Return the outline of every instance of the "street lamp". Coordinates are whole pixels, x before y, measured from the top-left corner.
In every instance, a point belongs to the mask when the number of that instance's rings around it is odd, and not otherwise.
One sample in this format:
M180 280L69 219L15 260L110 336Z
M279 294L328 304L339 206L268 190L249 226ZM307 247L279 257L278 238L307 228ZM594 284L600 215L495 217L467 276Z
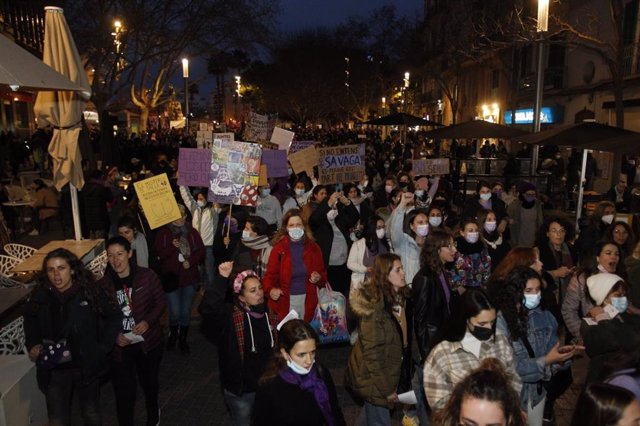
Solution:
M123 25L120 20L116 19L113 24L114 31L110 34L112 35L116 53L116 67L117 71L121 71L124 67L124 60L121 56L122 46L122 39L121 41L123 30Z
M536 93L535 97L533 131L540 132L541 126L540 116L544 85L544 37L542 33L546 32L548 28L549 0L538 0L538 11L536 29L538 35L537 46L537 53L538 57L537 66ZM537 168L539 153L539 148L536 144L533 149L531 163L531 175L534 176Z
M405 71L404 75L402 91L402 96L403 112L407 112L408 108L408 103L406 97L407 91L409 87L410 83L410 73Z
M184 86L185 108L185 130L188 135L189 129L189 93L188 89L189 69L189 61L187 58L183 58L182 61L183 76L184 82Z

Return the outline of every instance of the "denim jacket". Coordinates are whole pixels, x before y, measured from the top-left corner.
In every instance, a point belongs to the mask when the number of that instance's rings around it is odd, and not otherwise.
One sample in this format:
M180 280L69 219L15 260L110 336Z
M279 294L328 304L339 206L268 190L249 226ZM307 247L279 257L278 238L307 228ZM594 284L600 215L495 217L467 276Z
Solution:
M549 311L536 308L528 311L528 330L527 337L536 357L532 359L521 339L514 342L511 338L506 321L500 311L497 320L497 329L507 336L511 343L514 353L515 368L522 380L523 386L520 395L522 408L527 408L527 402L531 400L531 406L534 407L547 395L542 382L550 381L554 371L570 367L570 363L566 362L562 366L554 365L546 365L545 356L558 341L557 335L558 325L554 317Z

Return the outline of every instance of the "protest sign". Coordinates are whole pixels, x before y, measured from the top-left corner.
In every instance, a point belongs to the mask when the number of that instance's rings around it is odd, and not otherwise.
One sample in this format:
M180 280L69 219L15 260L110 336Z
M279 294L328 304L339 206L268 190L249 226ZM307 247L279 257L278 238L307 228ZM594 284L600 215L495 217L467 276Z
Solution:
M280 150L281 149L287 150L292 141L295 133L278 127L274 127L272 135L270 141L278 145Z
M255 206L257 199L257 188L259 176L262 148L257 144L235 141L215 140L211 155L212 156L208 200L224 204L246 205Z
M439 158L437 159L423 159L413 160L413 170L416 175L444 175L449 174L449 159L445 158Z
M185 148L179 148L179 159L178 170L179 172L178 185L191 186L209 187L209 179L211 164L211 151L207 149Z
M292 168L296 174L306 172L309 177L313 176L313 170L314 166L318 165L318 154L316 149L314 146L310 146L302 150L289 154L288 158Z
M365 172L365 145L347 145L335 147L318 148L319 164L319 181L323 184L352 182L361 180Z
M205 122L200 122L199 125L199 131L204 131L208 130L208 124Z
M289 147L288 153L291 154L302 150L310 146L314 146L318 142L314 141L299 141L293 140L295 141L292 141Z
M284 177L288 176L288 171L287 154L285 150L263 150L262 155L261 164L268 166L268 173L267 175L269 178L274 177Z
M234 133L232 132L226 132L224 133L213 133L213 139L226 140L232 142L230 141L234 141Z
M196 132L196 136L197 148L206 149L210 150L212 145L213 138L212 136L212 132L207 130L200 130Z
M181 215L166 174L164 173L153 177L139 181L134 183L134 187L146 218L151 229L154 229L178 219L180 219Z
M250 112L247 117L245 130L244 133L244 140L253 142L270 140L274 128L276 123L277 115L263 115L252 112Z
M268 184L268 179L267 177L268 173L268 169L266 165L261 165L260 168L258 186L264 186Z

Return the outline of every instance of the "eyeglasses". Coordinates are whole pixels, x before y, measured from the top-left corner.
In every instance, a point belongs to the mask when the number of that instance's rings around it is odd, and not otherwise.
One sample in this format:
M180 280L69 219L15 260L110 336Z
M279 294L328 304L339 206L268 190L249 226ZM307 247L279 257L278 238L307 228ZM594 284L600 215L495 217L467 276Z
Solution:
M559 234L566 234L566 230L564 229L550 229L549 231L550 233Z

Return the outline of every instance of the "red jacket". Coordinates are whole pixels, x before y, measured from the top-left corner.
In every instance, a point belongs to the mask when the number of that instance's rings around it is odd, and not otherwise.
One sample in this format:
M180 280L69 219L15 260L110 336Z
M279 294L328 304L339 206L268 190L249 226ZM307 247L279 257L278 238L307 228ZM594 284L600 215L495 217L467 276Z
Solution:
M288 236L284 236L273 248L268 263L266 273L263 279L263 287L268 301L268 305L277 315L280 322L290 310L291 265L291 259L290 240ZM318 302L317 293L317 287L324 287L327 281L327 275L320 246L314 242L306 239L304 244L303 261L307 269L305 309L304 320L309 323L313 317ZM277 301L272 300L268 295L273 288L280 288L283 293ZM319 282L315 285L310 282L310 275L315 271L321 275Z

